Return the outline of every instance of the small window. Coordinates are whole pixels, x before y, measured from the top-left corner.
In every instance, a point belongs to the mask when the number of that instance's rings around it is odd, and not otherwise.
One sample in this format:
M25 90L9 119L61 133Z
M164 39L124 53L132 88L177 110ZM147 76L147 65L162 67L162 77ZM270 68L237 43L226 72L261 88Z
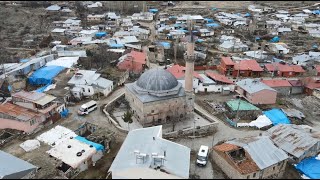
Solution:
M281 162L280 162L276 165L279 166L280 166Z
M253 175L253 179L256 175L256 174L255 172Z
M151 110L151 113L154 113L154 110Z
M274 165L273 170L275 170L275 166Z
M248 175L247 178L248 180L250 177L250 175Z
M90 89L88 89L88 92L90 92Z

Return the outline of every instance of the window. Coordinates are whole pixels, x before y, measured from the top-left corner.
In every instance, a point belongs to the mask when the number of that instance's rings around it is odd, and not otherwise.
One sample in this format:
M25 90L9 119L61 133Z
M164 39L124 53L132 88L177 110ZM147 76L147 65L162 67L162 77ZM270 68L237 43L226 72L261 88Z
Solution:
M250 177L250 175L248 175L247 178L248 180Z
M88 92L90 92L90 89L88 89Z
M151 113L154 113L154 110L151 110Z
M256 174L255 172L253 175L253 179L256 175Z

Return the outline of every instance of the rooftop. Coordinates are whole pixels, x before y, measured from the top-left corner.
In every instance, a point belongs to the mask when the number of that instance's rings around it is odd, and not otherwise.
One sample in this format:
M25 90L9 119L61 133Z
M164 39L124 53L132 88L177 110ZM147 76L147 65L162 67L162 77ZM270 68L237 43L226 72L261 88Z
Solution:
M15 177L12 177L19 179L36 169L37 167L29 163L10 154L0 150L0 160L1 158L0 165L0 176L1 180L3 177L4 179L9 178L5 176L9 176L16 173Z
M290 154L298 158L304 154L307 150L320 141L320 133L318 132L312 132L308 129L303 128L303 126L291 124L280 124L271 128L265 132L265 135L268 135L270 138L277 146L285 151Z
M278 87L290 87L292 86L288 80L280 79L269 79L267 80L262 80L263 83L273 88Z
M44 105L56 99L54 96L43 93L35 92L36 91L28 92L23 90L23 91L18 92L12 95L12 97L16 98L20 98L24 100L38 104L43 106Z
M226 57L222 56L221 59L222 62L224 62L224 64L229 65L234 65L235 64L231 59L230 57Z
M190 156L190 148L186 147L164 139L162 139L162 126L156 126L152 127L133 130L129 132L118 153L111 166L109 170L113 175L113 177L121 172L121 171L139 168L148 169L153 169L158 166L167 173L181 178L189 178ZM123 178L131 178L136 176L136 174L128 174L122 173ZM141 178L150 177L150 173L142 173L139 177ZM161 167L160 162L153 161L156 159L160 159L162 158L166 159L164 160ZM119 176L114 178L120 178Z
M246 91L252 94L253 93L254 93L264 90L268 90L277 92L275 91L277 90L275 90L263 83L258 79L250 79L246 78L248 79L244 79L240 81L236 82L236 86L237 85Z
M225 76L217 73L206 71L205 74L209 77L216 81L217 81L229 84L233 84L233 81L232 81Z
M35 117L36 116L38 116L38 114L26 108L24 108L20 106L13 104L6 102L8 103L1 104L0 107L0 113L5 114L22 121L27 121Z
M234 66L234 69L237 70L248 70L262 72L263 70L259 65L256 60L242 60L241 62L240 60L238 64L237 62Z
M242 100L231 100L227 102L227 106L231 108L232 111L238 111L236 110L245 111L256 110L260 110L259 108L253 105L252 104Z

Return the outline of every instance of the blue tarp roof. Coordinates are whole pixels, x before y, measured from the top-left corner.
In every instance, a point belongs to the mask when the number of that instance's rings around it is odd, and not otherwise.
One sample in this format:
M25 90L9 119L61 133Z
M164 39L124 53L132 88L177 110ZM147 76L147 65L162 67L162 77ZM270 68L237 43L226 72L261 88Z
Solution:
M250 13L246 13L245 16L246 17L248 17L252 15Z
M205 18L203 19L209 23L213 23L214 21L214 20L209 18Z
M206 41L202 39L197 39L196 43L197 42L201 42L199 43Z
M158 44L163 46L165 48L170 48L170 43L166 42L158 42Z
M34 72L28 79L28 83L32 85L44 85L51 84L54 77L56 77L61 71L65 69L65 67L59 66L46 66L44 67L39 69Z
M277 36L276 36L270 40L270 42L274 42L275 43L280 41L280 38Z
M278 109L274 109L276 108L272 109L268 111L264 111L263 113L270 119L273 124L273 125L282 124L290 124L290 121L286 115L281 111L283 110Z
M205 25L208 27L219 27L220 25L216 23L210 23Z
M320 15L320 10L316 10L312 11L313 15L314 14Z
M24 63L29 61L29 59L22 59L21 58L20 63Z
M86 144L91 145L98 151L102 151L104 150L104 146L100 144L96 143L93 142L88 140L85 138L80 136L76 136L75 139Z
M41 93L43 93L46 88L50 85L52 84L48 84L44 86L40 88L39 88L36 90L34 91Z
M95 34L97 37L101 37L106 36L107 33L105 32L99 32Z
M158 12L158 9L149 9L149 12L154 13Z
M314 157L310 157L303 160L298 164L297 165L295 168L299 171L307 176L312 179L320 179L320 160L317 160L315 156Z
M109 46L113 48L124 47L124 45L122 44L110 44Z

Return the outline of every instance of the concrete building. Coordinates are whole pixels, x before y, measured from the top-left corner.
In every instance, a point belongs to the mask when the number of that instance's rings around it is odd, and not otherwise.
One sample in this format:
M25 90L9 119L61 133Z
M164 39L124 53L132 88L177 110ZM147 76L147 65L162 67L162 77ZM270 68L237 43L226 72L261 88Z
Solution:
M56 107L58 107L58 104L56 100L56 97L44 93L32 92L21 91L14 94L12 94L12 100L13 104L26 108L45 115L45 123L50 121L53 123L61 118L60 117L60 116L56 110Z
M1 158L0 165L0 179L31 179L36 172L37 171L37 167L25 161L10 154L0 150L0 160Z
M169 123L173 120L179 119L184 121L186 113L186 96L184 88L182 86L172 74L163 69L158 68L154 68L147 71L143 73L137 81L133 83L125 84L125 95L126 99L129 103L134 115L142 125L143 127L155 125L160 124Z
M277 95L277 91L268 86L257 79L244 79L235 83L237 86L235 91L242 97L248 101L253 104L275 104L276 102Z
M74 96L81 99L84 96L91 96L95 94L96 93L101 93L105 96L109 95L113 89L113 81L108 80L104 78L100 77L101 75L95 71L83 70L78 70L74 75L68 82L68 85L72 86L73 88L71 91Z
M262 80L261 82L274 89L278 91L276 92L280 95L282 95L287 96L291 94L291 90L292 86L289 82L288 80L282 79L269 79L267 80Z
M156 127L143 128L130 131L122 145L109 170L113 179L189 179L190 157L190 150L189 148L175 143L162 138L162 126L154 126Z
M31 111L26 108L13 104L9 103L5 103L0 105L0 121L1 121L0 125L0 129L12 129L22 131L26 133L31 133L35 131L45 120L46 119L44 114L38 113Z
M282 177L286 167L288 157L286 153L282 150L274 145L268 136L259 136L257 137L248 137L239 139L231 140L219 145L214 146L212 151L213 159L220 166L222 170L229 178L234 179L265 179L280 178Z
M270 64L265 64L265 67L267 71L275 75L282 77L288 77L301 76L306 71L299 65L292 65L277 63L274 63Z
M304 125L284 124L280 124L273 127L266 131L265 135L269 136L275 145L283 150L288 153L291 161L297 163L306 158L317 155L320 151L320 132L314 130L310 127Z

